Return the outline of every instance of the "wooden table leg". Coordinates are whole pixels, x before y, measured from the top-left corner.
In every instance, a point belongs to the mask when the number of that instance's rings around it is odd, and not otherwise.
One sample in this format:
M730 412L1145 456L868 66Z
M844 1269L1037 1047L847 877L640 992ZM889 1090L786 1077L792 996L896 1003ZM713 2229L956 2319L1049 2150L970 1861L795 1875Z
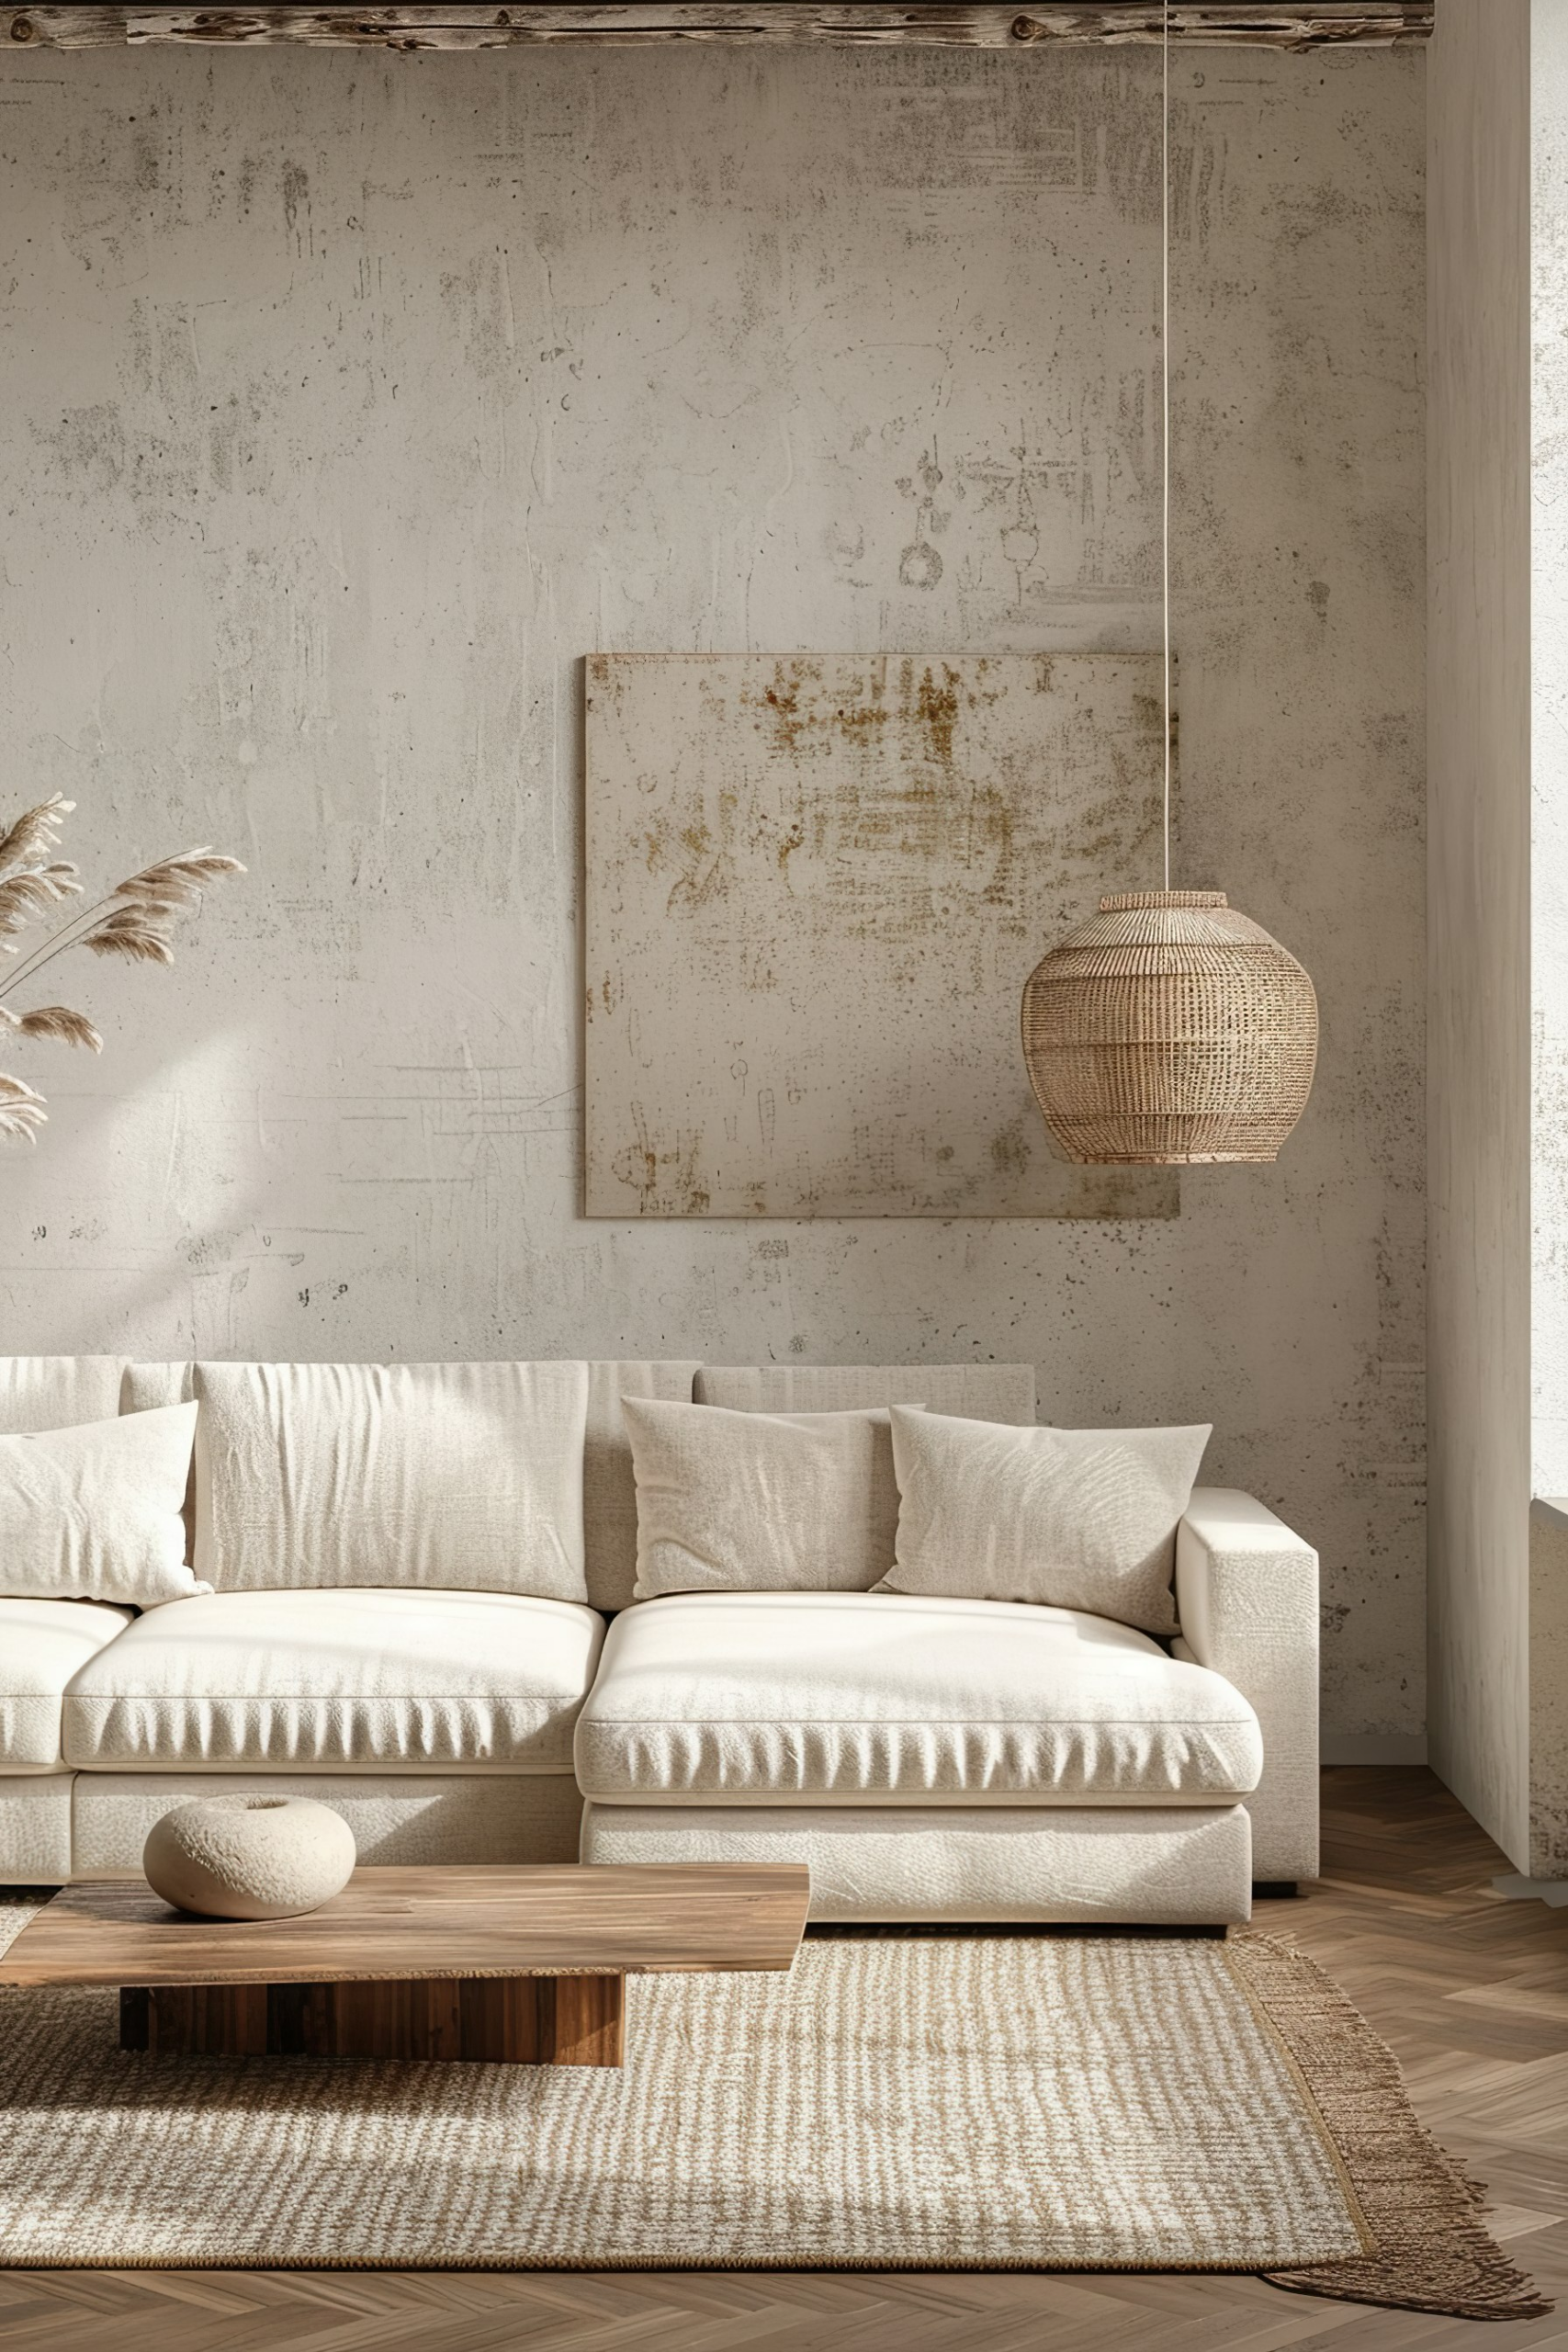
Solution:
M268 2052L267 1986L252 1984L198 1985L120 1988L120 2047L157 2052L178 2050L196 2053L260 2055Z
M584 1975L537 1979L537 2063L561 2065L621 2066L624 2055L624 1978L618 1975Z
M411 2059L618 2067L624 2061L624 1979L618 1973L560 1977L347 1981L311 1984L123 1987L120 1993L120 2045L127 2050L218 2055L304 2054L317 2057Z

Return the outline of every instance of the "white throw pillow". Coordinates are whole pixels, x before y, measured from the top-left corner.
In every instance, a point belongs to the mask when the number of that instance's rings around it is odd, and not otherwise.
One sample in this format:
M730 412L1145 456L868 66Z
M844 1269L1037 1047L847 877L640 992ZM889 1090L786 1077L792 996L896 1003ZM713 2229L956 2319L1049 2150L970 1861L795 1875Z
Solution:
M867 1590L892 1567L898 1504L886 1408L819 1413L770 1414L626 1396L621 1404L633 1457L637 1499L637 1600L700 1590L800 1591Z
M96 1600L148 1609L209 1590L185 1564L186 1531L182 1517L198 1409L190 1403L54 1430L0 1438L0 1596Z
M979 1422L892 1408L893 1447L900 1499L895 1566L875 1589L925 1596L1032 1602L1081 1610L1159 1635L1178 1630L1171 1590L1176 1528L1188 1505L1212 1426L1141 1430L1073 1430Z

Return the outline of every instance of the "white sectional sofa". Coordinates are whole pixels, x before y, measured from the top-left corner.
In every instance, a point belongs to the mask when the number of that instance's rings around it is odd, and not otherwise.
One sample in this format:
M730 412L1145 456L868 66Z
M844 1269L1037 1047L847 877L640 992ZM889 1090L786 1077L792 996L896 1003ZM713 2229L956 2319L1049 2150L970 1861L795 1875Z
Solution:
M705 1368L692 1362L399 1368L148 1364L110 1358L0 1358L0 1434L72 1427L194 1396L201 1403L190 1510L194 1569L216 1589L142 1612L78 1600L0 1599L0 1879L44 1883L137 1868L148 1827L173 1803L222 1784L312 1792L345 1814L366 1860L804 1859L813 1870L813 1917L834 1921L1057 1920L1213 1925L1246 1919L1253 1884L1316 1875L1317 1562L1312 1550L1249 1497L1200 1487L1177 1534L1179 1638L1168 1644L1077 1611L883 1593L711 1591L635 1601L636 1497L622 1396L797 1413L916 1401L937 1412L1020 1425L1035 1419L1032 1370L1015 1366Z

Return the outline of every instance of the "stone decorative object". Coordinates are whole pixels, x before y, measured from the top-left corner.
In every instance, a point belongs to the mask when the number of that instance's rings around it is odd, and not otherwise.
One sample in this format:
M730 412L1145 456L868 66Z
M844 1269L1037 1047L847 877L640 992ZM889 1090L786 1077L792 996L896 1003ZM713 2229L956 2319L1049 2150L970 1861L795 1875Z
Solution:
M345 1886L356 1863L354 1834L344 1817L326 1805L308 1798L252 1792L225 1794L182 1804L156 1822L143 1848L143 1872L155 1893L180 1910L220 1918L255 1920L287 1917L312 1911Z

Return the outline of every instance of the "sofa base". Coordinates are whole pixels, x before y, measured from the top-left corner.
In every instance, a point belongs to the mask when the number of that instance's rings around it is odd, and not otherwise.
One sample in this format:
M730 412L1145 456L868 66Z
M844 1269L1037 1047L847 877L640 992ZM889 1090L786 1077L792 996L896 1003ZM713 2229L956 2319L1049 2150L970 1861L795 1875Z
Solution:
M577 1857L581 1799L571 1774L415 1774L79 1773L74 1778L67 1864L57 1875L77 1879L138 1871L147 1833L161 1815L181 1803L221 1793L293 1794L315 1798L341 1813L354 1830L360 1861L377 1865L574 1861Z
M20 1885L51 1885L63 1883L70 1875L72 1847L72 1803L73 1774L0 1776L0 1883Z
M1245 1923L1250 1917L1250 1823L1243 1805L1211 1808L866 1808L631 1806L589 1803L583 1813L581 1858L585 1862L635 1864L713 1861L806 1862L812 1871L811 1920L821 1923L992 1922L1221 1927Z

